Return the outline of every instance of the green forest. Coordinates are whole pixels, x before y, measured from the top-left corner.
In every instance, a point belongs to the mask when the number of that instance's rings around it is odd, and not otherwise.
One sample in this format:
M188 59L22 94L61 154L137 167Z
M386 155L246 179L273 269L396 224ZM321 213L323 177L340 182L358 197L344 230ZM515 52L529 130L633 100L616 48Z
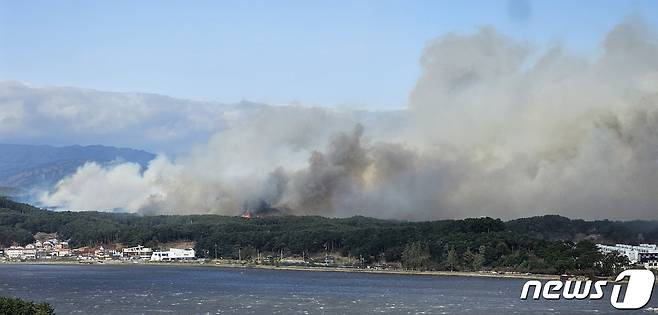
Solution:
M55 314L54 309L50 304L46 303L36 303L16 298L0 297L0 314L15 315L51 315Z
M57 233L60 239L68 240L72 247L120 243L126 246L142 245L156 247L164 242L181 241L195 241L197 256L208 258L221 257L229 259L251 259L257 251L263 255L278 255L282 252L286 255L309 256L333 253L352 258L358 264L401 263L404 268L419 270L489 270L557 274L612 275L628 264L626 258L613 254L603 255L596 250L595 243L658 243L658 221L593 221L575 220L555 215L551 215L506 221L486 217L451 220L416 222L385 220L357 216L348 218L328 218L316 216L272 216L255 218L248 220L238 217L214 215L143 216L135 214L98 212L60 212L45 210L0 197L0 246L31 243L36 232Z

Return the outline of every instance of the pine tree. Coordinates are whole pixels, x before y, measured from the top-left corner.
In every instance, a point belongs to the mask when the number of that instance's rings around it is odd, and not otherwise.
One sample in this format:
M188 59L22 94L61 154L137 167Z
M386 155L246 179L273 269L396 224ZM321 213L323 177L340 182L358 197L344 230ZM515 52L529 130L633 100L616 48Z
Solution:
M458 264L458 261L456 252L453 246L448 250L447 257L447 265L450 270L450 271L454 271Z

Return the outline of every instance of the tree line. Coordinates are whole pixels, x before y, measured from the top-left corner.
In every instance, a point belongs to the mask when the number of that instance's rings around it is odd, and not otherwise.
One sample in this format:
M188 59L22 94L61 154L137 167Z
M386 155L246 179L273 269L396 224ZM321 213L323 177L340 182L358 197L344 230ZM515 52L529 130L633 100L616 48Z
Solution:
M611 254L603 256L595 247L594 242L615 243L658 242L658 221L639 221L621 222L604 220L596 221L573 220L555 215L519 219L506 222L488 217L417 222L386 220L358 216L347 218L328 218L316 216L271 216L247 220L237 217L214 215L196 215L142 216L134 214L98 212L57 212L40 209L0 197L0 244L5 246L31 243L36 232L57 233L60 239L68 239L72 247L120 243L126 246L142 245L155 247L165 242L186 240L195 242L197 256L252 259L259 253L275 255L281 254L304 256L337 253L346 257L353 257L363 264L400 263L404 268L420 270L493 270L556 274L561 273L600 275L612 275L629 263L623 257Z

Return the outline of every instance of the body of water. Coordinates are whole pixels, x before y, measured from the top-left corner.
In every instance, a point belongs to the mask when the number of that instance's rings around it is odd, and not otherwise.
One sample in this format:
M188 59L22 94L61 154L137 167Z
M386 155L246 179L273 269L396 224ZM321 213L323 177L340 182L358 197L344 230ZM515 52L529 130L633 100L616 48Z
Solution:
M519 295L525 280L492 278L374 274L335 272L319 272L205 267L109 265L0 265L0 296L10 296L51 303L58 314L297 314L518 314L615 314L620 313L609 306L610 286L605 297L600 300L566 301L520 300ZM655 293L647 308L658 306L658 300ZM651 314L651 310L643 309L638 313Z

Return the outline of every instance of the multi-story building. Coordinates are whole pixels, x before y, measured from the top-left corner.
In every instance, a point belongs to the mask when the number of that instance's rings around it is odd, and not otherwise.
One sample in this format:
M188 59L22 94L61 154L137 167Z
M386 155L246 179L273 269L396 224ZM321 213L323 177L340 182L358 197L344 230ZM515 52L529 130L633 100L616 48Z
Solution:
M133 247L123 248L122 253L124 258L133 259L149 259L152 257L153 251L149 248L140 245Z
M598 250L604 253L617 252L622 255L626 256L632 264L643 262L650 260L654 257L658 260L658 246L654 244L641 244L637 245L617 244L613 246L611 245L597 244Z
M4 253L0 252L0 255L4 255L8 259L22 260L29 259L51 259L55 257L66 257L70 256L70 252L67 242L60 242L56 239L49 239L51 240L41 241L38 240L33 243L22 246L12 246L4 250Z
M5 250L5 256L9 259L21 259L23 255L24 247L20 246L11 246L10 248L6 249Z
M169 251L156 251L152 253L150 260L153 261L165 261L186 260L193 260L195 257L195 253L194 249L184 249L170 248Z

